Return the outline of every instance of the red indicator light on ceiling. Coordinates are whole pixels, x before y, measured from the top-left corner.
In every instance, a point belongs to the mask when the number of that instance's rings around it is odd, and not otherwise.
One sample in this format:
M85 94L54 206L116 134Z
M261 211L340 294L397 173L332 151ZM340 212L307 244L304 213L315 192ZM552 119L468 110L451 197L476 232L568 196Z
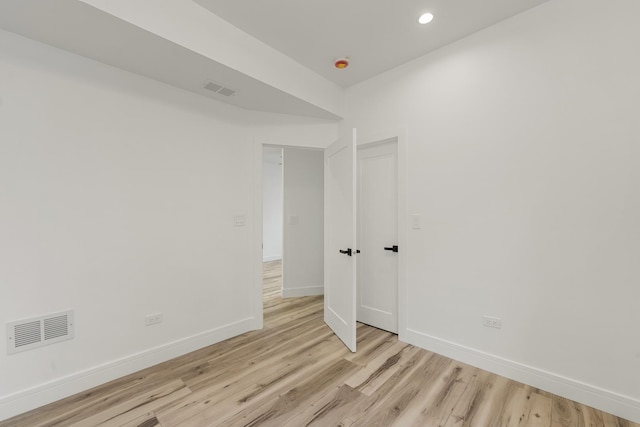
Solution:
M344 69L348 67L349 65L349 61L346 59L340 59L335 61L334 66L338 69Z

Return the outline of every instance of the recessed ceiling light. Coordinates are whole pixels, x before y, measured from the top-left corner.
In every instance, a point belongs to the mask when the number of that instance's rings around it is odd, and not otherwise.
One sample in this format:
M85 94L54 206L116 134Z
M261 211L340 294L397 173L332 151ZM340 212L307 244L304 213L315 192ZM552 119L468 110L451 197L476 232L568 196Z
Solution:
M426 24L430 22L434 19L434 15L430 13L426 13L422 15L421 15L418 21L421 24Z

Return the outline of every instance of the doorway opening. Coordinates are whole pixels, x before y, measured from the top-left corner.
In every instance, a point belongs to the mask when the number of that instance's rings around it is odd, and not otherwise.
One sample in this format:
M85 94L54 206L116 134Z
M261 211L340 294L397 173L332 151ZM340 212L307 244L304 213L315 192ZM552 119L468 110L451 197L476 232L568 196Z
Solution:
M262 233L263 291L263 305L281 293L282 288L283 224L283 149L279 147L264 146L262 150L262 201L263 221Z
M263 145L262 179L263 231L263 269L265 273L264 286L272 288L266 292L279 292L281 297L286 298L319 295L324 295L324 175L323 150L314 149Z

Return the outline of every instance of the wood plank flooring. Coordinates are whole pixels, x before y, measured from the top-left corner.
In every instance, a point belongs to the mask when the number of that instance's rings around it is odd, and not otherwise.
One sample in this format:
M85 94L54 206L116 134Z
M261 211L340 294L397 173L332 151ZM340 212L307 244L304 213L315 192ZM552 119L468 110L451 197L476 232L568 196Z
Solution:
M0 427L16 426L127 426L131 427L216 426L424 426L457 427L468 426L507 427L640 426L594 409L400 342L395 335L366 325L358 324L358 353L350 353L323 322L323 298L319 297L284 299L280 297L281 267L279 262L264 263L265 329L227 340L0 423Z

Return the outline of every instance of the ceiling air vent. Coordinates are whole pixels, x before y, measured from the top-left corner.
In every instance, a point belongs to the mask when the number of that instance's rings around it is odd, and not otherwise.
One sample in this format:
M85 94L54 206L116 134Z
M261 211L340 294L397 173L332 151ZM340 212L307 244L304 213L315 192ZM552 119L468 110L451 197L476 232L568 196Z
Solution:
M13 322L7 323L7 344L8 354L12 354L67 340L72 339L74 334L73 311L59 313Z
M208 90L219 94L228 97L233 95L237 92L234 90L212 81L208 81L204 83L204 88Z

